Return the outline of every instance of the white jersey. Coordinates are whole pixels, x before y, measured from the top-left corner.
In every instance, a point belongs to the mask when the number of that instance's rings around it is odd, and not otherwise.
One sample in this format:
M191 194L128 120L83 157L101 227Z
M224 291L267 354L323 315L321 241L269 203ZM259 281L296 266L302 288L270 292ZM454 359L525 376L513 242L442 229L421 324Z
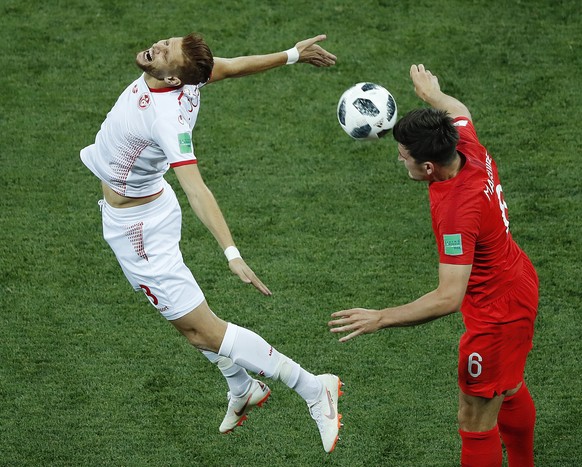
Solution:
M160 192L163 188L163 176L170 167L196 163L191 136L198 115L200 101L199 86L188 85L178 88L149 89L143 75L125 89L107 116L96 137L95 143L81 150L81 158L84 164L100 179L118 194L128 197L146 197Z

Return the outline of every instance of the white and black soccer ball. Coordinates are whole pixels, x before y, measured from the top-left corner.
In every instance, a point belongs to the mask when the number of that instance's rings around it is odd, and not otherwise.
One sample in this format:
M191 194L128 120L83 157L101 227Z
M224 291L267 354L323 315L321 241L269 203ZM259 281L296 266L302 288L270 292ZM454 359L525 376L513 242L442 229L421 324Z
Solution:
M397 118L397 106L394 98L389 91L380 85L368 82L361 82L347 89L340 98L337 109L338 120L343 130L355 140L371 140L383 137L395 125Z

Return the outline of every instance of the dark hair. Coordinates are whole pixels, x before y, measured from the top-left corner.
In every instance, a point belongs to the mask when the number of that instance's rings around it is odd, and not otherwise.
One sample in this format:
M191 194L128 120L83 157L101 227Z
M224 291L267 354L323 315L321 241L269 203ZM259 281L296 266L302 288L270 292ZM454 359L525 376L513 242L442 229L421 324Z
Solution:
M184 58L184 65L179 70L180 78L184 84L192 84L194 85L207 82L210 78L214 63L212 52L204 40L202 36L196 33L191 33L183 38L181 47Z
M448 165L454 158L459 137L457 130L453 124L453 120L446 111L429 108L412 110L396 123L393 129L393 135L396 141L404 146L415 160L420 163L429 161L443 165Z

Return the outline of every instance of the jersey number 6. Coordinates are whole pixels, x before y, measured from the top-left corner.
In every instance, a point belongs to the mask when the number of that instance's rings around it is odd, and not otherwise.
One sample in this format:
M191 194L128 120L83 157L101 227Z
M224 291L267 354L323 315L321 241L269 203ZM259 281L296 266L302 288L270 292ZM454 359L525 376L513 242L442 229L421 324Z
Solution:
M502 187L499 183L496 187L496 192L498 199L499 203L499 207L501 211L502 217L503 222L506 228L506 235L509 231L508 209L505 201L504 200Z
M481 355L477 352L473 352L473 353L469 355L468 362L468 371L470 375L474 378L476 378L480 375L482 371L482 367L481 363L483 359Z

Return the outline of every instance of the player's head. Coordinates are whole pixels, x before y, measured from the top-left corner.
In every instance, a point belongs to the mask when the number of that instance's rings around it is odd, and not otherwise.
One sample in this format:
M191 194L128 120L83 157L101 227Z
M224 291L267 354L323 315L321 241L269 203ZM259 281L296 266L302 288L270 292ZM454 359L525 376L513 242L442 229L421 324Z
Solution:
M403 162L413 180L433 180L441 174L441 169L451 164L456 158L456 148L459 136L452 119L445 111L437 110L432 108L414 109L397 122L393 129L393 135L398 144L399 160Z
M396 123L393 129L393 135L396 141L405 147L412 157L418 162L432 162L445 166L451 163L456 155L456 148L459 136L452 119L447 112L430 108L412 110Z
M136 57L136 64L146 73L159 80L164 81L170 86L180 86L184 84L196 84L205 83L210 77L214 63L212 52L200 34L192 33L184 37L177 37L161 40L152 45L152 47L141 52Z

